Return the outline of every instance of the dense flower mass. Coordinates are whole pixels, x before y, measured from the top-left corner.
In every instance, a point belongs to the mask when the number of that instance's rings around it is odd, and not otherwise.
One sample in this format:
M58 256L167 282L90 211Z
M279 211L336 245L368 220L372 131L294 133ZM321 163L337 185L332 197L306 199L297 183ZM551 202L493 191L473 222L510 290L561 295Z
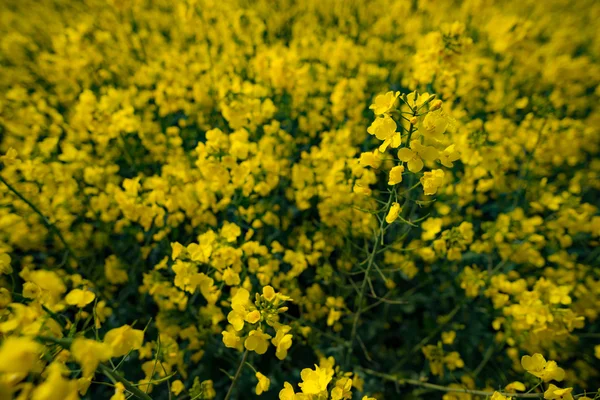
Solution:
M3 0L0 9L0 399L67 400L88 399L181 399L379 400L383 399L504 400L518 398L600 399L600 23L600 2L556 0L384 0L376 3L360 0L84 0Z

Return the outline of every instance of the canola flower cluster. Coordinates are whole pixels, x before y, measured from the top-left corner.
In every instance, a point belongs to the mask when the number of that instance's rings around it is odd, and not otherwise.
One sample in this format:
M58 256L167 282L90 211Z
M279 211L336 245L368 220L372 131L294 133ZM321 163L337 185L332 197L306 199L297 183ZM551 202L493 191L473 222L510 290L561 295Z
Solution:
M66 400L89 399L182 399L379 400L383 399L504 400L522 398L600 400L600 39L600 3L593 0L490 0L384 0L375 4L361 0L180 0L3 0L0 14L0 399Z

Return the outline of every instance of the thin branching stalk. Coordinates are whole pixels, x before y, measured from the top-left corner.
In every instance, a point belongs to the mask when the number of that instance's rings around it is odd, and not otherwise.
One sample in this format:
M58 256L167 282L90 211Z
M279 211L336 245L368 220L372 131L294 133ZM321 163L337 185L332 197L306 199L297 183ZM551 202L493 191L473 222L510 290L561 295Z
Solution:
M370 375L377 376L390 381L395 382L401 385L409 385L418 386L434 390L445 392L463 393L491 397L494 392L478 390L473 390L465 388L449 387L430 383L414 379L403 379L390 375L367 369L361 368L361 370ZM516 398L543 398L543 393L506 393L500 392L501 395Z
M242 370L246 360L248 354L248 350L245 350L242 357L241 361L235 374L233 378L232 382L226 395L224 400L229 400L232 394L233 390Z

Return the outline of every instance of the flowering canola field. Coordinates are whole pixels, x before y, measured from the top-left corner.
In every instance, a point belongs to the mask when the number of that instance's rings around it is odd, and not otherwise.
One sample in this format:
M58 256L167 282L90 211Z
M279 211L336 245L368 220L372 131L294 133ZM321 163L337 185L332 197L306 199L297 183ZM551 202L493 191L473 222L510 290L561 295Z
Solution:
M181 399L379 400L384 399L502 400L523 398L581 400L600 399L600 23L600 2L593 0L405 0L376 2L325 0L0 0L0 399L66 400L87 399Z

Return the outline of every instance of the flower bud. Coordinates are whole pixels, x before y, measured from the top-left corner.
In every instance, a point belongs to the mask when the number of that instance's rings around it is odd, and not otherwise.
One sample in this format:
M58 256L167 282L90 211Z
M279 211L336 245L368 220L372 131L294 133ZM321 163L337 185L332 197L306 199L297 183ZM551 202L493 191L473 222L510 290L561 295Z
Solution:
M442 104L442 101L438 99L431 103L430 111L433 111L441 108Z

